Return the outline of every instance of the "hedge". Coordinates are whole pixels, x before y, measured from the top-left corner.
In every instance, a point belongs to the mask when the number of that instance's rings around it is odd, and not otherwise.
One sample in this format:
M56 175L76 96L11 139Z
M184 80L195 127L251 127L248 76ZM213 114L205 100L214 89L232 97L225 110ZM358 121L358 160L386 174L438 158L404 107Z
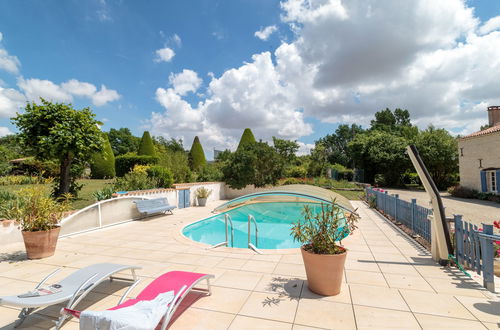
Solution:
M245 128L245 129L241 137L237 150L239 150L244 146L256 142L255 138L250 128Z
M159 158L154 156L138 155L133 155L127 154L125 155L116 156L115 161L116 175L120 177L124 176L124 175L132 170L135 165L147 165L158 164Z

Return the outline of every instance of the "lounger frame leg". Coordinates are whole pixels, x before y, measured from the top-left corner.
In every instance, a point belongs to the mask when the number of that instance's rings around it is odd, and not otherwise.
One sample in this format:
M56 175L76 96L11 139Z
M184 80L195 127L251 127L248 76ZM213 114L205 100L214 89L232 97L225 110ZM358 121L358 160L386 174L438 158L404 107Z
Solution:
M19 327L25 320L29 314L30 315L36 308L23 308L18 316L19 319L15 321L14 328L15 328Z

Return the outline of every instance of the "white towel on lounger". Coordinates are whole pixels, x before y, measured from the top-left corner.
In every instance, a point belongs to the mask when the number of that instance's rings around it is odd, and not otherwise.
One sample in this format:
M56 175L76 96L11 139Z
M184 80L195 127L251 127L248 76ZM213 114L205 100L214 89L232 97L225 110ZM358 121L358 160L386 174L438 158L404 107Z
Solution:
M156 327L168 309L168 306L174 298L174 292L170 291L158 295L155 299L147 301L141 301L133 305L116 310L96 311L83 311L80 316L80 330L152 330Z

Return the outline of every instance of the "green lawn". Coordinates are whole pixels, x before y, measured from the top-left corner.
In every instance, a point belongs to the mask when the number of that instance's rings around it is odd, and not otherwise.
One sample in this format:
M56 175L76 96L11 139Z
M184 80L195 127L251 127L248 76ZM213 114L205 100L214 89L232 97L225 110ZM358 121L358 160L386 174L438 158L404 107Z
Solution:
M360 200L360 196L362 196L364 195L364 191L353 191L339 190L333 189L331 190L345 197L350 200Z
M96 201L92 195L94 191L100 190L105 187L106 184L113 182L113 180L82 179L77 182L84 185L77 199L73 201L72 205L73 209L79 209L92 204ZM51 191L51 185L47 184L41 184L39 185L10 185L0 186L0 191L8 191L13 192L17 191L22 188L31 187L37 186L45 190L48 195Z

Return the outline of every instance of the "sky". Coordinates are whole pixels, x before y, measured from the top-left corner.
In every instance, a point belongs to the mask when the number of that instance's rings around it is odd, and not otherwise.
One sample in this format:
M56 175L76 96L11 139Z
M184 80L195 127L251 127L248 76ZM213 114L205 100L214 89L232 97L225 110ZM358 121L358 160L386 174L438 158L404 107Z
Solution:
M367 127L375 112L387 108L404 108L410 111L413 122L423 129L429 125L445 128L455 135L474 132L487 122L487 106L500 104L500 0L352 0L348 1L332 0L194 0L190 1L74 0L2 0L0 4L0 136L17 132L10 119L29 102L39 102L40 97L56 102L72 103L78 109L89 106L103 124L102 129L128 127L138 137L147 129L152 135L183 139L186 149L190 148L194 136L199 136L208 159L212 158L214 149L235 149L244 128L250 127L258 140L271 141L273 136L299 141L301 154L308 152L318 138L334 132L338 125L355 123Z

